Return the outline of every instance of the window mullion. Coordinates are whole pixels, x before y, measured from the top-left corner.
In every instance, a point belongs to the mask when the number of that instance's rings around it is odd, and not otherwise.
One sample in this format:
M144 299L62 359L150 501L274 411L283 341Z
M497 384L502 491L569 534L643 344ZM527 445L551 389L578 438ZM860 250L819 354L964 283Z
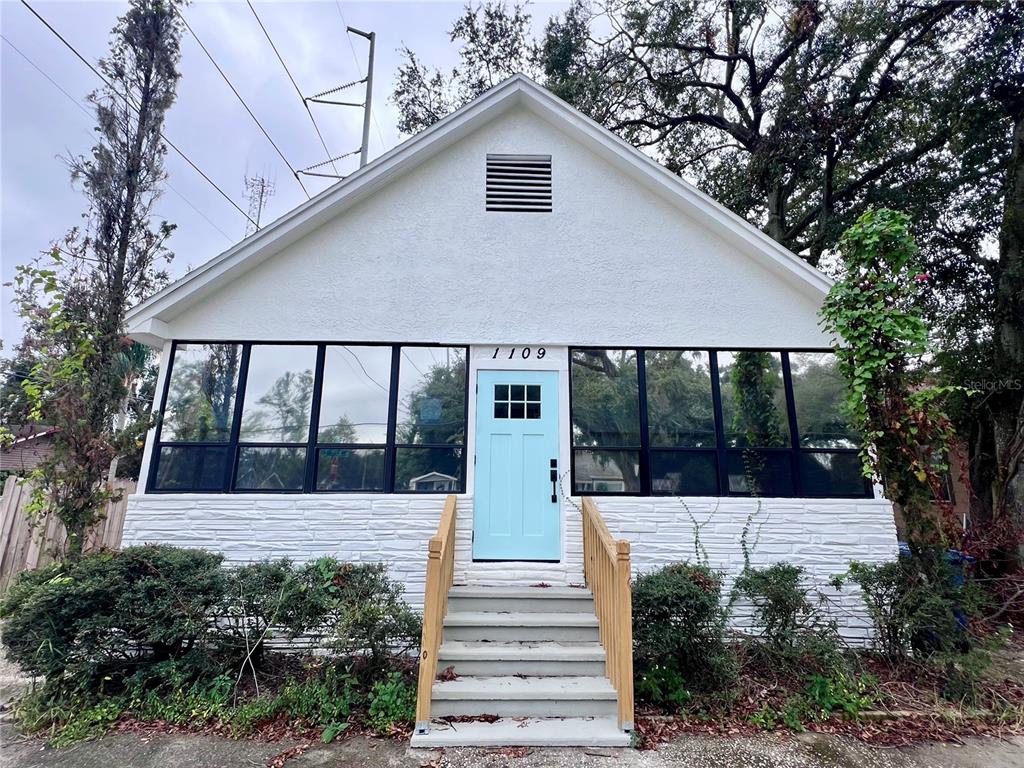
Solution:
M320 344L317 349L310 416L304 483L304 492L309 493L315 488L316 480L317 447L326 351L326 345Z
M637 357L638 400L639 412L640 446L639 464L640 472L640 493L644 496L650 496L652 486L650 452L650 443L648 430L647 393L647 387L645 353L645 349L637 349L635 353Z
M789 355L789 351L781 351L780 354L790 436L791 456L791 466L793 495L798 498L803 496L800 467L800 440L797 421Z
M248 372L251 349L252 344L243 344L235 398L232 426L228 443L228 455L225 465L224 492L230 492L233 486L239 454L238 446Z
M154 441L148 468L147 488L153 491L156 481L156 474L159 464L162 435L162 429L170 386L172 371L178 343L176 340L171 342L171 346L163 383L160 403L154 437Z
M396 436L400 355L401 349L399 345L392 345L392 354L390 378L388 420L385 450L385 466L384 489L385 493L394 493L394 486L396 466Z
M719 485L719 495L724 496L729 495L727 457L726 450L720 381L717 354L717 350L709 350L709 367L711 378L711 383L715 428L718 481Z

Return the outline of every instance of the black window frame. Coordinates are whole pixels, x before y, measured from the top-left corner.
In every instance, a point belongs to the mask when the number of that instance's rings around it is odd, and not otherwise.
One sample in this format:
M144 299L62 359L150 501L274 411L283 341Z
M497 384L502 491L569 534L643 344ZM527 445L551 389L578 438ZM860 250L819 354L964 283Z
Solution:
M161 392L160 404L147 473L146 494L257 494L286 495L309 494L370 494L433 495L465 492L466 487L469 410L469 345L420 342L396 343L390 342L336 341L172 340ZM247 383L251 350L253 346L313 346L317 349L308 437L303 443L240 442L241 421ZM386 443L318 443L326 348L332 346L387 347L391 349L391 362ZM180 345L209 345L234 344L242 347L229 440L220 442L202 441L162 441L163 417L166 409L176 352ZM414 444L396 443L399 374L402 349L413 347L441 349L450 348L462 350L465 369L463 397L463 440L461 444ZM236 489L238 466L241 449L251 447L302 448L306 450L302 489ZM459 487L453 491L394 489L397 448L461 448ZM383 447L385 452L384 483L380 490L353 489L349 490L317 489L317 469L322 449L378 449ZM227 453L221 487L215 490L194 487L156 488L162 448L166 447L195 448L223 448ZM200 477L197 458L192 480Z
M855 494L808 494L804 492L801 474L801 457L806 454L858 454L861 448L808 448L801 445L796 412L789 355L793 353L835 353L831 348L799 348L671 346L605 346L589 345L568 347L570 444L570 481L573 494L577 495L576 468L577 452L625 450L639 452L640 491L589 491L581 495L616 497L670 497L687 495L674 492L653 491L652 454L694 453L715 456L714 466L718 482L718 497L750 498L753 494L729 490L728 455L747 451L785 454L788 458L792 493L778 498L854 499L873 498L873 486L869 478L863 478L862 492ZM632 351L636 354L639 398L640 447L597 446L576 446L572 427L573 389L573 354L578 350ZM695 447L651 447L646 382L646 359L647 351L705 352L708 356L715 429L715 445ZM726 445L722 412L722 401L718 359L719 352L733 353L746 351L776 353L780 355L790 441L787 446L738 448Z

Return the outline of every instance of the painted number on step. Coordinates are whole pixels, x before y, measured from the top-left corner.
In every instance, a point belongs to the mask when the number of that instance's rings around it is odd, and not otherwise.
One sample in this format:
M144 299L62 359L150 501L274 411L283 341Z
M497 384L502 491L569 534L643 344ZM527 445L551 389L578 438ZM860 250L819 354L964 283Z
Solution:
M530 347L511 347L507 348L507 354L505 348L496 347L491 359L506 359L511 360L516 358L527 359L534 357L537 359L543 359L546 354L546 349L542 347L534 349Z

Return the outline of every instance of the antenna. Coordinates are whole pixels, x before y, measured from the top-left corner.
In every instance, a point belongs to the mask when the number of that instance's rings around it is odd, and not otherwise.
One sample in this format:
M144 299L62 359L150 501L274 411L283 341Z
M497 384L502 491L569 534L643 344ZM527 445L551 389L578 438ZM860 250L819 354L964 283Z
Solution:
M245 177L245 190L244 197L249 201L248 220L246 224L245 235L247 237L259 229L262 211L267 201L275 193L275 183L260 175Z
M299 174L332 178L343 179L347 176L322 170L325 166L337 160L359 153L360 157L360 169L368 163L368 143L370 126L376 32L366 32L348 25L346 31L369 40L367 75L363 78L343 84L308 97L304 97L304 102L347 107L360 107L364 110L361 146L357 149L340 155L298 171ZM332 98L335 94L365 82L365 96L363 102L344 101Z

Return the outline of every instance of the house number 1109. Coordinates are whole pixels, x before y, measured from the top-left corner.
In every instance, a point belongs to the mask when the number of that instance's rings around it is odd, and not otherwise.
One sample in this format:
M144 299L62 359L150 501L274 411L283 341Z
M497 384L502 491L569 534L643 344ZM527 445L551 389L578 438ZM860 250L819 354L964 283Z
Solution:
M528 359L535 356L538 359L543 359L546 354L546 349L542 347L536 349L535 351L529 347L509 347L506 359L512 360L517 356L523 359ZM500 354L503 354L503 348L496 347L491 359L498 359Z

